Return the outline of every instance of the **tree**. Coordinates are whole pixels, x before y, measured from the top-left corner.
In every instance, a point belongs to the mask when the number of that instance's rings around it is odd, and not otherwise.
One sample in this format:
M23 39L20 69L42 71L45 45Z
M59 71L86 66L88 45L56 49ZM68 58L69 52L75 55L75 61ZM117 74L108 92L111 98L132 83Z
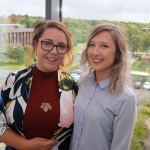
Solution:
M132 25L129 25L128 29L126 31L127 36L129 43L129 44L131 47L132 52L134 55L134 52L138 50L140 47L140 42L139 42L141 38L140 33L141 35L141 30L134 24L130 24Z
M25 45L22 47L27 55L28 55L29 51L33 48L29 45Z
M36 56L33 50L33 48L29 45L24 45L23 47L25 54L25 59L24 60L25 66L29 66L35 62L36 60Z
M14 47L13 46L9 44L8 46L7 44L7 57L10 59L12 59L12 55Z
M23 63L24 61L25 53L24 49L20 46L16 46L18 47L15 47L12 54L12 58L18 62L16 63Z
M8 45L4 48L3 49L3 53L6 57L7 56L8 59L12 59L12 55L14 47L10 44Z
M16 24L18 22L18 18L19 17L15 16L11 18L12 23Z
M148 32L144 32L141 39L142 39L141 42L143 52L144 51L147 53L149 49L150 45L150 33Z
M73 40L73 44L75 48L77 46L77 42L75 38L74 39L74 35L73 38L72 37Z

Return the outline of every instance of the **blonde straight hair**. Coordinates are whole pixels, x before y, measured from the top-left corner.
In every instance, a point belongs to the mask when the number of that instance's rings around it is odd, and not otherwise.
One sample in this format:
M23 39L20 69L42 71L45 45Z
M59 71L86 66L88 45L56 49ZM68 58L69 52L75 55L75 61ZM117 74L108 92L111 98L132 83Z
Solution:
M121 27L117 25L108 23L102 23L104 24L100 24L93 29L89 36L86 44L86 48L84 50L82 54L80 63L82 67L86 69L83 71L88 73L87 74L81 81L81 83L85 81L93 70L91 65L89 64L87 54L88 46L90 42L95 36L101 32L106 31L108 31L112 36L112 37L114 40L116 48L116 58L114 62L113 67L111 74L111 81L109 87L110 92L114 94L115 95L117 95L123 92L123 90L126 85L130 87L132 87L131 80L130 65L129 60L129 53L127 43L125 36Z

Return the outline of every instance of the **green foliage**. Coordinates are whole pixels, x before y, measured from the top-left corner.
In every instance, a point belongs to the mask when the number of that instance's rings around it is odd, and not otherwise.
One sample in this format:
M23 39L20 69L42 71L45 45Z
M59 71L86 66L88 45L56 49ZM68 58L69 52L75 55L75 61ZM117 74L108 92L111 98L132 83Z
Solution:
M133 139L137 139L142 140L147 136L147 126L146 126L144 121L142 120L144 119L141 119L137 121L135 125L134 130Z
M136 51L147 52L145 53L149 52L147 51L150 46L150 32L148 32L140 29L148 26L148 24L141 23L135 22L137 23L132 22L128 22L103 20L91 20L67 18L63 18L63 23L67 25L69 28L73 36L73 42L75 47L77 44L78 43L85 43L89 34L96 25L103 23L113 23L121 26L123 29L126 36L126 38L128 42L130 51L134 54ZM10 19L5 19L8 21L5 23L16 23L25 25L25 27L30 28L34 28L38 22L42 21L46 19L43 17L35 16L21 15L17 15L13 14L7 17Z
M67 73L68 71L69 73L74 70L78 68L79 67L79 63L76 63L72 65L67 69Z
M150 116L150 108L143 106L139 106L137 110L138 112L138 114L142 114L148 116Z
M9 59L13 59L12 58L13 49L14 49L12 45L8 45L7 48L7 56Z
M1 63L6 61L7 60L8 60L6 55L3 54L3 52L0 52L0 66L1 68Z
M143 106L139 106L137 110L139 117L145 119L143 118L148 118L150 115L150 108Z
M144 150L143 142L144 140L147 136L147 132L148 128L146 124L145 123L145 119L149 118L150 116L150 99L149 101L147 97L144 97L146 98L142 98L144 99L142 100L138 98L138 102L140 101L139 105L138 103L137 115L137 119L134 129L133 133L131 146L130 150Z
M142 120L144 119L141 119L137 121L134 128L132 140L131 146L130 150L144 150L143 146L143 142L141 142L145 139L143 138L146 138L147 134L147 126L146 126L144 121Z
M133 138L132 140L132 144L130 150L144 150L143 146L141 145L141 141L138 139Z
M18 62L19 63L23 63L24 61L25 53L24 49L20 46L16 46L18 47L15 47L12 54L12 58Z
M24 45L23 47L25 54L25 59L24 60L25 66L28 66L34 63L35 57L36 57L33 51L33 48L29 45Z
M11 62L4 62L0 63L0 68L9 69L17 69L24 68L25 67L24 63L19 63L13 60L9 61Z
M150 110L150 100L148 100L145 105L145 107L149 108Z
M132 66L132 70L137 69L139 66L140 60L136 59L133 63Z
M29 45L25 45L22 47L27 55L28 55L29 51L31 51L32 47Z
M14 47L11 45L7 45L6 49L7 47L7 57L10 59L12 59L12 55Z
M85 48L85 43L82 43L78 44L75 48L74 46L73 52L74 54L78 54L78 53L83 51Z
M146 68L140 68L141 62L141 60L137 59L136 59L132 65L131 70L136 71L142 72L146 72L150 73L149 65L145 64L141 64ZM137 81L141 81L139 82L143 81L143 77L141 76L133 76L133 80ZM150 74L146 79L146 81L150 81Z
M143 141L145 137L146 139L147 133L147 125L146 127L145 123L143 119L141 119L137 120L137 121L134 128L132 139L131 146L130 150L144 150L143 145Z
M76 47L78 43L77 42L75 38L74 39L74 35L73 37L72 40L73 38L73 43L74 47Z
M12 55L14 47L10 44L9 45L5 46L7 47L1 48L0 53L4 55L9 59L7 60L12 59Z
M131 69L134 71L145 72L147 72L145 68L140 68L141 62L141 60L137 59L132 65ZM146 65L145 64L145 66L146 66ZM148 67L149 67L149 66L148 65ZM150 74L150 71L149 72Z
M71 32L77 43L83 43L87 41L87 37L91 30L92 30L93 27L94 26L89 23L91 22L87 20L75 19L67 18L63 18L63 23L67 25L69 28Z
M65 23L70 29L73 35L77 42L78 43L83 43L87 41L87 38L92 29L97 25L101 23L113 23L121 26L123 29L126 36L126 38L128 42L130 50L133 54L137 51L140 51L147 52L147 50L150 45L150 33L142 30L140 29L146 26L148 25L143 23L123 22L114 21L102 20L87 20L77 19L67 18L63 18L63 23Z
M28 14L24 15L17 15L13 14L7 17L11 19L9 22L5 22L8 23L16 23L21 24L26 26L24 27L30 28L34 28L36 24L40 22L41 21L45 20L45 18L43 17L38 17L34 16L36 17L30 16L26 15Z

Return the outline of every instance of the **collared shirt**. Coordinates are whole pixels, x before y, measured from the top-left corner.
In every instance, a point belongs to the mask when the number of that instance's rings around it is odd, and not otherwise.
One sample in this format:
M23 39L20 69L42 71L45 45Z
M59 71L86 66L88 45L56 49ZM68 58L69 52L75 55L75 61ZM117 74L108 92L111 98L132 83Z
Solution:
M129 150L131 141L132 133L134 126L136 118L136 100L135 96L132 91L132 90L126 87L122 94L115 96L110 93L108 89L110 83L111 77L98 83L95 83L94 78L93 72L88 79L79 87L79 91L75 102L74 111L74 131L72 139L71 150Z

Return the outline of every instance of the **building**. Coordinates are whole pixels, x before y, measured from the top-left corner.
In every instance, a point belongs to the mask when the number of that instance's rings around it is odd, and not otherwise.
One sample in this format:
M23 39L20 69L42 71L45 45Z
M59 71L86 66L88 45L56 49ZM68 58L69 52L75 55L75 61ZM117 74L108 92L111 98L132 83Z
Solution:
M8 44L10 44L14 46L14 47L20 45L20 46L27 45L31 45L33 30L33 28L25 28L24 25L16 24L0 24L0 47L4 47Z
M147 78L149 75L149 73L145 72L143 72L131 71L131 75L135 75L145 77Z
M136 88L141 88L144 83L146 82L149 77L150 74L147 72L143 72L131 71L131 73L134 83L135 81L134 86Z
M141 59L141 63L146 65L150 67L150 54L144 54Z
M146 28L140 28L143 30L149 31L150 33L150 28L148 27L144 27Z

